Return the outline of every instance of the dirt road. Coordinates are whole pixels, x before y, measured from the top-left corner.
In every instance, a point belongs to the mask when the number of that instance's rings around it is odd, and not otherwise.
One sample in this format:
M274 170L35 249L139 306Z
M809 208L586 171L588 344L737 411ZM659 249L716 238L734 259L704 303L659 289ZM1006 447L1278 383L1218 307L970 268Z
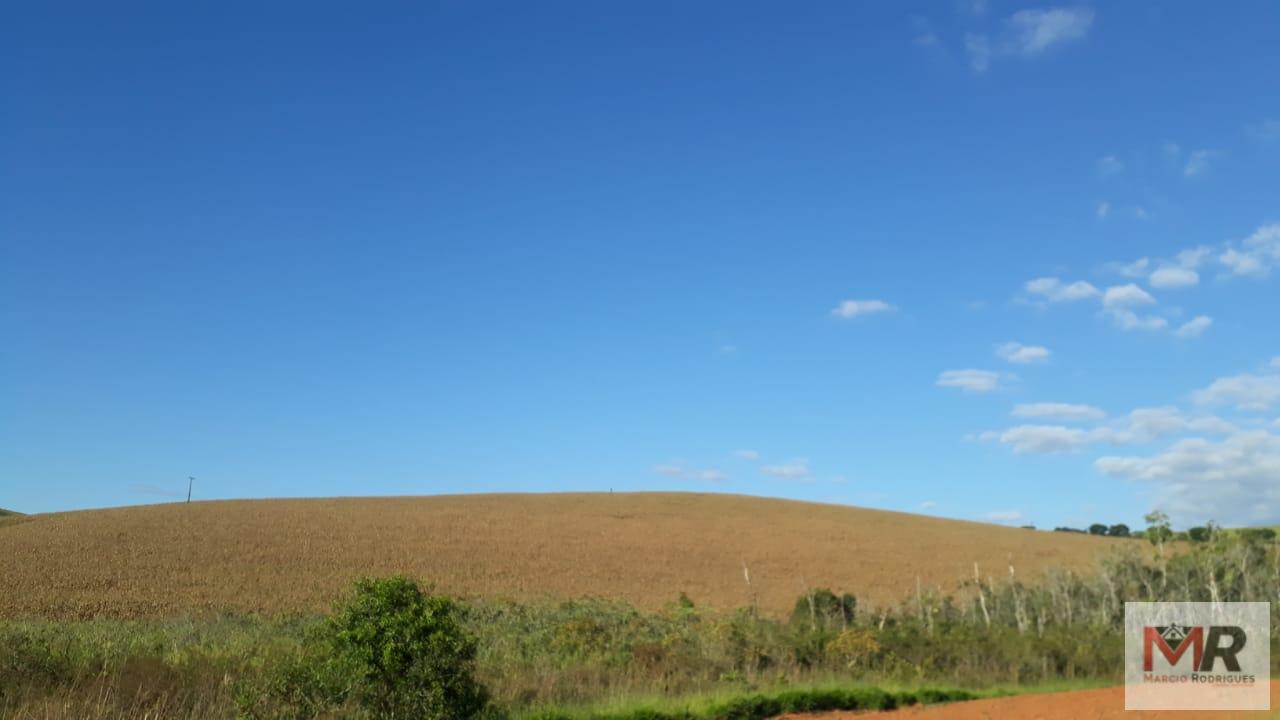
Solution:
M788 720L867 720L870 716L878 720L1156 720L1204 720L1222 718L1280 718L1280 680L1271 683L1271 712L1124 711L1124 687L1056 693L1032 694L927 707L914 707L886 713L832 713L787 716Z

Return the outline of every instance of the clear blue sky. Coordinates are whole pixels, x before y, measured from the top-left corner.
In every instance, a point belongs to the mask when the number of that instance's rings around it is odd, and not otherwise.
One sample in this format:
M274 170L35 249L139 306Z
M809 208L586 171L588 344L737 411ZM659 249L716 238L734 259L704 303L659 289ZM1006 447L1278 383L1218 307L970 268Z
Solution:
M8 3L0 33L0 507L36 512L174 500L195 474L197 498L580 490L700 490L787 496L1037 526L1139 521L1156 505L1185 522L1280 522L1280 224L1280 8L1274 2L1051 4L990 3L494 2L418 3Z

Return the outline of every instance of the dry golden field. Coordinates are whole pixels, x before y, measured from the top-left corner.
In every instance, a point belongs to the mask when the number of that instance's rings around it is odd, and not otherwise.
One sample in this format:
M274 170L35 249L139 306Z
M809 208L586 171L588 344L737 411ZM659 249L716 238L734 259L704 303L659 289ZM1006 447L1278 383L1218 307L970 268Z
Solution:
M1027 530L868 509L731 495L662 493L515 495L511 494L385 498L229 501L158 505L28 516L0 525L0 617L141 617L224 610L273 614L324 609L358 576L406 573L455 595L505 597L520 600L597 596L628 600L644 608L658 608L685 592L698 603L721 608L749 605L754 592L762 612L786 613L806 585L855 593L863 603L895 603L914 590L917 575L925 588L954 589L978 561L984 575L1007 576L1010 560L1021 577L1031 578L1049 566L1088 570L1098 554L1127 541ZM750 588L744 580L743 561L750 568Z

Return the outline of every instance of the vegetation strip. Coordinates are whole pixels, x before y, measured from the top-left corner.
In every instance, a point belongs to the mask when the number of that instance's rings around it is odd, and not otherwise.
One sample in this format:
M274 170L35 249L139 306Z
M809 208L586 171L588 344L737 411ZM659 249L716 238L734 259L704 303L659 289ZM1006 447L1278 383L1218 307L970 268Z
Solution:
M528 716L528 720L761 720L791 713L809 713L831 711L888 710L919 704L932 704L977 699L979 695L965 690L928 688L915 691L888 691L875 688L851 688L846 689L794 690L771 694L752 694L725 702L713 704L701 709L665 710L641 707L627 712L575 714L558 711L544 711Z

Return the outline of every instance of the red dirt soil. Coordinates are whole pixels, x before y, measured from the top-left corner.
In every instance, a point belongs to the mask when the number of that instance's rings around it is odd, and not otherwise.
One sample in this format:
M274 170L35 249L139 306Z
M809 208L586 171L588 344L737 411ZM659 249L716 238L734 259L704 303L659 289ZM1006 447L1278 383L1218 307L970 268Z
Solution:
M1253 718L1280 717L1280 680L1271 683L1271 711L1128 711L1124 711L1124 687L1117 687L1092 690L1034 694L923 707L913 707L885 713L856 713L840 712L784 716L785 720L875 720L995 720L1200 720L1248 717Z

